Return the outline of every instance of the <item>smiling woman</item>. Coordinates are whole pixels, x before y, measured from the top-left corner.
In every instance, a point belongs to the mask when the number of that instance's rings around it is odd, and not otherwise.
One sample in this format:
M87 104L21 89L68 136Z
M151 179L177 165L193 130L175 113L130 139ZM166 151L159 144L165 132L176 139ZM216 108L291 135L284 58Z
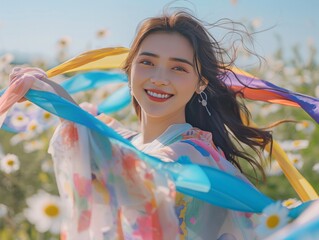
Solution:
M270 132L245 126L240 115L240 108L248 110L236 100L237 93L229 90L221 80L229 66L222 59L222 49L197 18L185 12L177 12L172 14L148 19L141 25L124 65L124 69L128 76L134 106L140 121L141 132L137 133L126 129L113 119L98 116L102 120L107 119L106 124L127 138L138 149L164 162L193 163L222 171L252 186L241 172L238 158L242 158L260 168L260 164L250 155L237 147L232 141L230 136L249 146L259 154L266 144L272 141ZM167 176L147 165L133 152L123 146L118 150L118 145L109 145L108 141L102 142L99 136L82 126L63 120L61 126L56 130L49 150L55 162L56 176L61 196L73 210L72 217L63 224L63 235L70 239L113 239L117 238L152 239L224 239L230 237L234 239L251 239L255 237L249 214L245 214L210 204L199 199L176 192L176 187ZM46 89L44 85L50 84L49 90L73 100L58 85L42 77L44 72L34 69L14 69L11 79L13 84L22 84L22 88L29 88L31 80L35 82L35 86Z
M129 54L123 67L129 77L129 81L132 85L132 99L135 110L141 121L142 133L145 143L159 136L170 125L176 123L188 123L195 127L212 133L214 137L214 142L224 153L228 161L241 169L237 158L243 158L263 172L260 163L246 152L239 149L232 141L230 135L234 136L240 142L249 146L261 156L258 148L262 150L272 139L270 132L246 126L242 121L241 113L249 120L249 113L246 107L237 100L241 93L229 90L223 81L227 72L231 72L231 67L234 60L232 56L229 63L222 60L231 54L225 49L221 48L218 42L202 24L199 20L185 12L181 12L168 16L148 19L141 25L131 47ZM144 90L154 92L160 90L165 93L174 95L158 108L149 105L140 105L140 96L145 96ZM149 107L149 112L159 110L166 117L164 121L155 115L149 118L146 111ZM139 79L138 83L144 81L144 86L134 89L135 78ZM232 29L234 34L244 34L243 30ZM240 23L228 22L238 27L242 27ZM139 76L139 69L143 70L143 75ZM142 67L137 67L136 63L141 63ZM210 28L215 27L211 24Z
M57 84L45 78L42 70L30 68L15 69L11 75L11 85L0 102L0 111L4 112L12 102L21 100L29 88L49 91L54 101L46 103L55 113L62 104L55 94L66 97L68 104L76 109L80 116L73 116L74 122L62 119L51 141L49 150L54 160L56 177L61 197L71 213L62 225L62 235L64 239L243 239L256 239L252 212L258 212L273 201L257 191L242 173L240 161L245 161L263 172L260 162L254 156L244 149L243 145L250 147L261 159L265 146L272 143L272 136L270 131L244 125L242 117L249 119L249 113L245 105L240 101L241 93L227 87L223 80L229 73L236 75L232 70L233 59L228 63L223 60L229 53L224 50L199 20L187 12L178 11L171 14L145 20L140 27L124 65L123 69L127 73L134 107L140 122L140 132L131 131L112 118L104 115L97 116L104 124L75 106L71 97ZM89 120L97 124L91 128L86 125ZM109 133L108 138L100 133L101 128ZM122 138L105 126L105 124L120 134ZM35 92L36 97L40 97L43 93ZM245 32L233 30L241 35ZM62 107L64 114L69 110ZM257 198L250 199L251 194ZM84 122L77 122L78 118ZM13 97L9 98L11 92Z
M177 123L186 123L185 110L186 104L191 98L197 89L199 84L199 79L193 64L194 51L188 40L178 33L173 33L157 32L146 37L141 45L137 54L132 63L132 68L130 74L130 82L133 96L141 107L141 126L143 130L143 135L144 143L152 141L159 136L158 134L166 130L168 126Z

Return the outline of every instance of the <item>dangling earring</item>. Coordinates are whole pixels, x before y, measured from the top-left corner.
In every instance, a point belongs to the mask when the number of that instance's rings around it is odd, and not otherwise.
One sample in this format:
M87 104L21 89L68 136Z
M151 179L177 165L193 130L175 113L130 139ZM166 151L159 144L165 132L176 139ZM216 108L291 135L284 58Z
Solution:
M207 94L203 91L199 93L199 94L201 98L201 101L199 98L198 101L203 105L201 106L205 107L207 112L210 117L211 115L211 114L207 107Z
M129 93L132 97L133 95L132 90L130 82L128 82Z

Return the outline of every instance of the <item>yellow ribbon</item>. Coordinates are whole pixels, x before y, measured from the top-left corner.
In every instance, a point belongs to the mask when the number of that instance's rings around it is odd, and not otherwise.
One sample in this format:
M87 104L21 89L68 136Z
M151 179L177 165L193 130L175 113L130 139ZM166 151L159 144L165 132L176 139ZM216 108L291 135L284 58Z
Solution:
M85 52L47 71L48 77L52 77L60 74L72 72L82 71L86 71L100 69L119 69L122 65L127 56L129 49L122 47L118 47L114 48L104 48Z
M273 149L272 153L274 157L277 161L287 179L295 190L299 196L302 201L304 201L313 200L318 198L318 195L312 186L300 173L294 166L290 160L285 152L275 140L273 143ZM268 144L267 149L269 152L270 147Z
M277 143L274 139L272 149L272 155L278 163L283 172L287 179L294 189L302 201L306 201L318 199L318 195L312 186L301 174L295 167L289 159L286 153L281 147L278 142ZM269 143L266 147L266 151L270 152L271 148L271 146ZM249 125L252 127L256 127L256 124L251 121L250 120ZM247 120L243 118L243 120L247 125Z

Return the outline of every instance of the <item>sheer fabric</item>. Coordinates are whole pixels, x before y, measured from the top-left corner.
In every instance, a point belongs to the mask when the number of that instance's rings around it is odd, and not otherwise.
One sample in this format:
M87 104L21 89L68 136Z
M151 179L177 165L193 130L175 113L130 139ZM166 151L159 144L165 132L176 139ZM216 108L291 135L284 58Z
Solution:
M51 141L49 151L54 159L56 178L61 196L72 211L69 218L63 226L62 239L221 239L254 239L253 224L251 220L251 214L224 209L177 192L169 177L146 164L137 153L128 147L111 140L107 141L96 133L82 126L64 120L56 131ZM164 161L178 161L181 156L187 155L192 162L217 168L247 181L243 175L231 164L225 159L221 150L214 145L211 134L192 127L188 124L178 124L170 126L162 135L149 144L141 144L140 136L134 132L127 130L117 121L113 120L108 125L125 137L132 140L133 144L139 149Z

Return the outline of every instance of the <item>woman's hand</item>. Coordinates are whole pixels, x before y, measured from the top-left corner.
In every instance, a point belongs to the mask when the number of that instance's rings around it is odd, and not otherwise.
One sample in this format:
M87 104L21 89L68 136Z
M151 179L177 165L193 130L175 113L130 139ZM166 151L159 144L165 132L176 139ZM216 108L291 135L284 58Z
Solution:
M107 125L111 123L111 122L115 120L111 117L103 113L95 117Z
M26 94L26 93L33 85L37 80L41 80L47 78L47 76L45 72L41 69L37 68L26 68L15 67L12 71L10 75L9 74L10 85L16 92L17 94L22 96L22 98L17 101L20 102L27 100L23 97Z
M15 81L20 78L27 77L34 77L38 79L48 78L45 72L42 69L38 68L25 67L25 68L18 67L14 67L10 75L9 74L10 83Z
M36 82L41 82L42 79L46 78L46 74L43 70L36 68L14 68L12 72L9 77L10 79L10 84L9 86L2 96L0 96L0 126L1 126L7 112L9 108L17 102L25 100L24 96L28 91L31 87L33 87Z
M77 104L76 103L63 87L47 78L47 74L42 69L29 67L23 68L17 67L13 69L13 70L9 77L10 79L10 86L13 85L18 85L25 90L23 96L31 87L35 89L44 91L53 92L75 104ZM25 99L24 97L19 100L20 101L24 101Z

